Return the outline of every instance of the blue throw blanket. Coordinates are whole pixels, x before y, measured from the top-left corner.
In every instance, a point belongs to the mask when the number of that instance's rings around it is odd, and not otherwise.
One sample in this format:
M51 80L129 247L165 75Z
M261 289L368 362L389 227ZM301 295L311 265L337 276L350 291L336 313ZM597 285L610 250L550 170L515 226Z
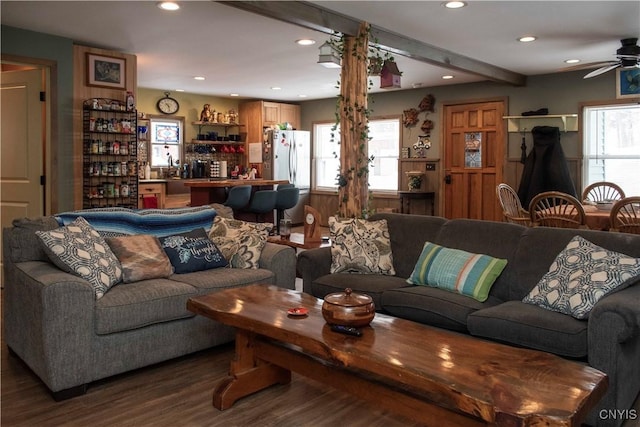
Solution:
M100 234L104 237L114 237L126 235L148 234L160 237L186 232L203 227L208 232L218 211L209 206L201 206L172 209L143 209L139 210L119 207L80 210L62 213L55 215L56 219L61 226L69 224L78 217L82 217Z

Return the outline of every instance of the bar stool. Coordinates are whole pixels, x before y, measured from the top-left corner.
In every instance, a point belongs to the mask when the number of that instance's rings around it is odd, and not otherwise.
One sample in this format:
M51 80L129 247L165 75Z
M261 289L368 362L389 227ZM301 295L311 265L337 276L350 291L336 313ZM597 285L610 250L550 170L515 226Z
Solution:
M247 210L252 213L256 215L256 222L259 222L260 216L264 217L267 213L271 212L275 209L277 194L277 190L261 190L254 192Z
M248 205L251 197L252 186L248 185L242 185L238 186L231 187L228 193L227 198L223 204L223 205L231 208L234 212L238 210L243 208Z
M277 195L275 207L277 212L276 225L278 234L280 230L280 220L284 218L284 210L292 208L298 203L300 194L300 189L292 186L283 188L279 185L277 189Z

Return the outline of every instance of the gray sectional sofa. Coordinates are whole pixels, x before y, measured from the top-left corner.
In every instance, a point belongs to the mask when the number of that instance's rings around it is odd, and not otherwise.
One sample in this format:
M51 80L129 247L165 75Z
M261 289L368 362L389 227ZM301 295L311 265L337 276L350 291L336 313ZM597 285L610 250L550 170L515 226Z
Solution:
M609 411L630 409L640 390L640 276L632 286L605 296L596 304L587 320L579 320L571 316L521 302L548 270L555 258L576 234L599 246L640 259L640 236L609 232L546 228L529 228L513 224L464 219L449 220L438 217L392 214L375 214L371 219L387 219L395 275L339 273L330 274L331 248L322 248L304 251L298 255L297 268L302 277L304 291L322 299L327 293L343 291L346 287L371 295L379 311L414 321L487 339L548 352L585 363L609 375L609 387L606 394L589 416L587 423L599 426L618 426L622 420L607 415ZM505 259L509 262L492 287L487 301L481 302L466 296L433 287L409 285L406 280L412 273L426 240L442 246Z
M15 220L14 226L3 230L4 294L4 338L11 352L21 358L44 383L58 400L84 393L90 382L232 341L234 337L232 328L194 314L185 308L189 297L259 282L294 289L296 256L293 249L283 245L266 243L259 258L259 268L217 268L116 285L97 300L90 283L76 275L62 271L48 259L35 234L36 230L51 230L60 226L60 218L48 217Z

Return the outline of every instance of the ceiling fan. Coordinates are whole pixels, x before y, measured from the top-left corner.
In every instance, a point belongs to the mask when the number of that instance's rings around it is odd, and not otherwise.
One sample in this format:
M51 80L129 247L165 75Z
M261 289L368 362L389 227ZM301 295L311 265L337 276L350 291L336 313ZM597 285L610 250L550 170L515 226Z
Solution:
M620 67L633 67L640 68L640 48L637 44L638 38L627 38L621 40L621 47L616 52L617 60L609 61L604 61L589 63L567 68L564 70L569 71L599 67L584 76L584 79L595 77Z

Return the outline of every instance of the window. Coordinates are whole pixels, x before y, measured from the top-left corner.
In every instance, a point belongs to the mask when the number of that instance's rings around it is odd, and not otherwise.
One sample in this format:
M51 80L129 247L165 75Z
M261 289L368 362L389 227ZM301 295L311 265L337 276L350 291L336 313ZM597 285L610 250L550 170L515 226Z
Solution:
M369 119L369 134L368 155L375 157L369 168L369 188L373 191L398 191L398 158L401 130L399 118L391 118L387 119ZM326 190L337 190L337 177L340 164L339 159L340 152L339 139L339 129L331 130L336 123L315 123L314 128L314 149L315 189ZM336 138L331 138L334 133Z
M599 181L609 181L618 184L627 195L640 195L640 179L638 179L638 170L640 170L640 105L626 104L590 107L584 107L584 161L583 188L591 183Z
M168 167L170 162L173 161L173 166L177 166L181 162L182 146L182 121L177 119L158 119L152 118L150 121L150 145L149 157L151 167Z

